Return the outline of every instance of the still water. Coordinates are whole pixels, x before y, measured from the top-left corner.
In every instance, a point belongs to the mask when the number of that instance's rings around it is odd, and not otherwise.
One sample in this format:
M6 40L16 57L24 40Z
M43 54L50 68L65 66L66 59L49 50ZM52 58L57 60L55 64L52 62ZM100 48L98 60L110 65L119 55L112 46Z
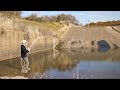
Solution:
M8 60L2 61L0 63L0 77L5 76L13 77L16 76L23 76L27 77L31 79L71 79L120 79L120 49L111 49L104 51L106 50L101 50L86 48L88 49L81 49L77 48L75 49L62 49L58 51L59 50L48 50L50 51L36 53L29 55L29 59L30 65L31 70L27 73L21 73L21 61L20 57Z

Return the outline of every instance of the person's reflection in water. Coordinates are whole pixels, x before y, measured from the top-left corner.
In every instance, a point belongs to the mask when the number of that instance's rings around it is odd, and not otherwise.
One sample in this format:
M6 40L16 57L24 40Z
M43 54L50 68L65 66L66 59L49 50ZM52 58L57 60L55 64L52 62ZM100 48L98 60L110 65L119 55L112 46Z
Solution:
M53 55L55 60L56 56L56 53L54 52L56 52L54 48L53 50Z
M22 68L21 72L24 73L26 73L31 69L27 67L29 67L29 63L27 53L31 51L30 50L29 48L27 49L26 50L27 41L25 40L22 41L21 50L21 64Z
M94 53L94 49L92 47L91 52L92 53Z

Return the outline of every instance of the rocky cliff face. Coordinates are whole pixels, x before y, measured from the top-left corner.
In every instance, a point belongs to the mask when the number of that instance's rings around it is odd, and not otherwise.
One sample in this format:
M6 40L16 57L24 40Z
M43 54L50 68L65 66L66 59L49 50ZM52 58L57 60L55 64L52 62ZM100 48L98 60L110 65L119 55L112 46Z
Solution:
M61 41L65 42L64 43L62 47L63 48L72 48L81 47L79 48L83 47L83 48L87 47L91 47L98 48L97 41L104 40L109 44L111 48L115 48L114 44L115 46L116 44L119 48L120 46L120 33L113 29L114 28L116 28L119 32L120 30L119 26L113 26L113 28L110 26L106 26L104 27L72 27L61 37Z
M0 18L0 60L3 60L11 58L20 56L20 46L23 39L27 40L28 42L28 46L27 44L28 48L37 38L39 38L33 46L32 45L31 53L33 53L39 50L48 49L52 48L53 46L53 39L52 35L50 36L51 35L46 35L46 36L39 32L37 31L39 31L36 27L35 29L30 27L31 26L27 26L20 21L21 20L16 19L16 21L14 18L14 20L6 18Z

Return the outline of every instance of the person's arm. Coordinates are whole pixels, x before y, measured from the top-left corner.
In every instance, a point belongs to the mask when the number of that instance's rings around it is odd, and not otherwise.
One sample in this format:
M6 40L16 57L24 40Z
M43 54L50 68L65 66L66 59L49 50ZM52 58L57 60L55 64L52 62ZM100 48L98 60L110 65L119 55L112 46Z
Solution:
M30 48L26 49L30 52Z
M25 56L28 52L29 52L24 45L22 48L22 50Z
M29 52L26 48L26 53L28 53Z

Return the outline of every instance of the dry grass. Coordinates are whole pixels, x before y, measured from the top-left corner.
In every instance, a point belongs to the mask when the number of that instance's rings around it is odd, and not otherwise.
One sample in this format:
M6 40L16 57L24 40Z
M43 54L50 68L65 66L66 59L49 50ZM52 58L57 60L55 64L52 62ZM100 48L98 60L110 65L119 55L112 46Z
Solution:
M56 22L40 22L30 21L21 19L17 19L13 18L15 19L11 19L4 17L0 17L0 28L4 29L5 30L13 30L28 31L39 31L40 30L49 31L47 32L51 31L55 31L60 29L61 28L63 27L58 23Z
M38 22L25 20L22 20L22 21L25 25L29 25L35 28L38 28L46 30L58 30L63 27L58 23L56 22Z

